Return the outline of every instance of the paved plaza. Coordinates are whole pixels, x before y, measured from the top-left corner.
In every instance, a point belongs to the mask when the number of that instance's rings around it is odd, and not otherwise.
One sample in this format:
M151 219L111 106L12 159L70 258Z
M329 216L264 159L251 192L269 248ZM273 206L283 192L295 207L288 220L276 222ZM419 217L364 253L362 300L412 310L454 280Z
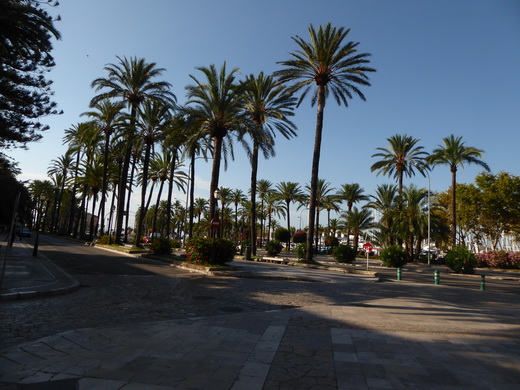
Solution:
M300 281L284 279L270 281L269 288L285 284L304 285L310 294L321 286L327 287L319 304L298 302L298 307L236 313L229 307L228 313L194 317L187 312L184 317L171 320L142 321L129 325L93 326L67 330L23 343L7 344L0 351L0 389L11 389L292 389L517 389L520 382L520 313L517 296L443 286L378 282L377 278L358 275L316 274L300 274L297 267L258 264L268 270L285 267ZM55 281L70 289L67 296L74 297L75 280L64 274L56 274ZM248 301L254 299L255 279L247 278L240 281L245 290L249 289ZM15 301L2 301L0 308L14 307ZM229 277L202 276L208 280L233 279ZM50 280L45 280L47 288L58 294ZM357 291L363 291L354 299L348 300ZM18 250L21 264L25 254ZM3 309L2 322L9 315ZM49 266L48 272L61 272ZM68 278L70 286L66 286L63 278ZM53 296L36 299L60 299Z

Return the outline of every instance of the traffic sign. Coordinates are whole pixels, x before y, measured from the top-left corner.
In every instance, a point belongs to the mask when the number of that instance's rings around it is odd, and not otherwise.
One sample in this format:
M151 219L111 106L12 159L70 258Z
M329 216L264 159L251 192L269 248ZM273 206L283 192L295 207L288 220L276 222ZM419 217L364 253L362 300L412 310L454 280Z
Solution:
M370 252L371 251L373 246L372 245L370 242L368 242L363 245L363 249L368 252Z
M220 219L217 217L216 217L211 220L211 227L214 229L219 229L220 225Z

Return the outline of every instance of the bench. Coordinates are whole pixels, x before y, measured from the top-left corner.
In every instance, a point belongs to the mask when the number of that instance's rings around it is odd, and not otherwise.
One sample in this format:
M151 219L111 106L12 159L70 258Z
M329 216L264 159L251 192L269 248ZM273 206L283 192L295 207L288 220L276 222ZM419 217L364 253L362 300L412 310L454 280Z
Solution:
M269 257L265 256L267 257L263 257L260 259L257 260L259 261L273 263L284 264L288 264L289 262L289 260L285 258L275 257Z

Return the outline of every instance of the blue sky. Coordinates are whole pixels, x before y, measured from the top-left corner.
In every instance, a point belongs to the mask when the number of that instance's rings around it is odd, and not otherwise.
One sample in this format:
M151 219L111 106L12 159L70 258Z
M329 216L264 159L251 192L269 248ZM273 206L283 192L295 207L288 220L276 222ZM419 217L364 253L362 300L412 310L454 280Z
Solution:
M7 153L18 161L22 171L21 180L44 179L50 162L65 153L67 145L62 145L64 130L85 119L79 115L89 109L88 105L95 92L89 85L95 78L107 76L102 67L117 62L116 56L143 57L165 69L163 79L171 83L179 103L185 103L185 85L192 83L188 75L201 76L195 68L214 64L220 67L225 60L230 68L239 68L243 76L260 72L270 73L280 68L276 62L286 60L297 47L290 37L297 35L307 38L309 25L331 24L351 29L347 39L360 42L359 51L371 53L371 65L378 71L369 75L372 86L362 89L368 101L352 100L347 109L330 99L326 105L320 175L336 188L345 183L359 183L370 195L380 183L394 183L393 179L370 172L375 148L388 146L386 139L396 134L408 134L421 140L420 144L429 152L451 134L462 136L467 145L484 149L484 159L494 173L505 171L520 176L520 106L520 2L516 0L430 0L301 1L195 0L188 1L166 0L71 0L62 2L56 11L63 18L57 25L63 40L56 42L53 53L57 65L49 76L54 82L55 99L65 114L41 119L52 127L40 142L29 144L29 151L17 150ZM307 99L295 112L294 121L298 128L298 137L288 141L281 136L277 138L276 157L259 162L259 178L273 182L296 181L305 186L309 181L315 126L315 109ZM243 151L237 145L234 161L221 173L220 186L249 190L250 166ZM208 197L211 164L198 159L196 196ZM449 188L451 178L448 166L438 166L430 173L432 191L444 191ZM458 171L458 182L471 183L482 168L475 166L467 166ZM424 187L428 186L427 178L417 176L404 182ZM295 226L299 213L290 218ZM185 196L179 193L175 197L184 200Z

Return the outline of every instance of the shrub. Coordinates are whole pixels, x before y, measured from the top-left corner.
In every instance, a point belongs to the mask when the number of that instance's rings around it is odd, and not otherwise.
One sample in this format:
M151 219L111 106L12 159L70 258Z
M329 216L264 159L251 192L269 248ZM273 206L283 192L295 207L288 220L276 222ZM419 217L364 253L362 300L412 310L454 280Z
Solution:
M297 257L300 260L305 259L306 255L307 246L306 242L303 242L298 245L295 250Z
M380 257L382 264L387 267L393 267L398 268L403 266L406 262L406 255L404 249L400 246L394 245L386 248L381 252L381 257Z
M499 268L506 269L516 269L520 268L520 253L500 251L488 251L477 255L477 262L478 266L485 267Z
M174 239L172 241L171 239L171 244L172 248L181 248L181 244L180 240Z
M283 247L281 243L277 240L271 240L273 241L269 241L266 246L266 250L269 256L274 256L278 255L281 251Z
M150 248L153 254L160 255L164 255L171 254L172 252L172 241L171 241L167 238L159 237L161 238L155 238L152 242L150 246Z
M108 245L109 243L110 236L108 235L103 235L97 240L97 244L104 245ZM112 243L114 243L114 237L112 237L110 241Z
M455 272L460 273L467 274L474 273L474 269L477 265L477 259L475 255L470 251L467 248L459 246L461 247L456 247L448 251L445 257L445 264Z
M325 245L326 246L331 247L335 247L339 245L339 241L337 237L333 236L327 236L324 241Z
M186 248L186 260L191 263L206 265L223 265L228 262L232 261L236 252L235 243L227 239L219 238L193 237L187 241Z
M280 227L275 230L274 235L275 240L282 242L289 242L291 238L291 233L286 228Z
M296 231L292 237L292 241L295 243L299 244L301 243L305 243L307 239L307 234L305 231L299 230L297 231Z
M334 248L332 252L333 256L338 262L345 263L350 263L354 261L356 257L357 253L357 251L349 245L339 245L335 247Z

